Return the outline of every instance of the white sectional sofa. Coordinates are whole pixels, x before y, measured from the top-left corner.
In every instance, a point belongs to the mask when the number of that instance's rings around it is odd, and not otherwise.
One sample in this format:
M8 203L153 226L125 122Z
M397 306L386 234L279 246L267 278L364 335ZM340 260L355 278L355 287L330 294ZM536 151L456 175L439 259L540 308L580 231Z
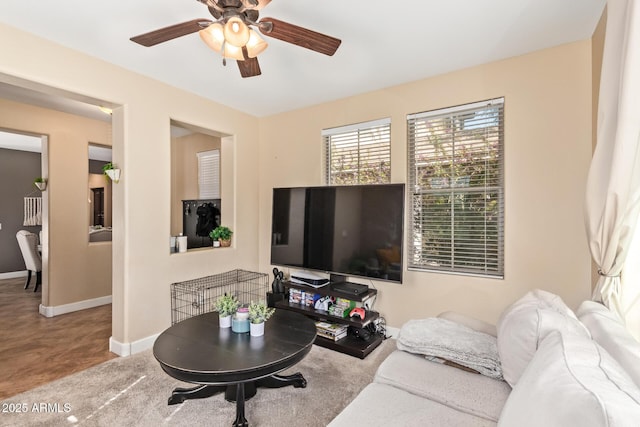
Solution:
M425 355L396 350L380 366L373 381L330 423L330 427L355 426L516 426L520 427L535 426L599 426L640 426L640 344L629 333L621 321L605 307L592 301L584 301L575 315L558 296L537 289L529 293L505 310L494 332L490 326L461 316L446 315L449 319L497 337L496 344L505 380L500 380L427 360Z

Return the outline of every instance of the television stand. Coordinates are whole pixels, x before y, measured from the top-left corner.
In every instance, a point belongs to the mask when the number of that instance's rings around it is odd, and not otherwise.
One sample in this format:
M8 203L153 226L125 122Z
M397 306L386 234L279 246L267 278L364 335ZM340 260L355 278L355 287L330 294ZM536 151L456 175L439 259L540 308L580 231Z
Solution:
M297 312L316 320L346 325L361 329L366 327L379 318L379 313L368 309L364 319L352 318L345 318L334 316L323 310L317 310L313 307L306 306L302 304L293 303L287 299L275 302L275 308ZM363 359L382 343L382 338L377 334L373 333L367 341L349 334L337 342L317 335L314 344ZM337 285L357 285L346 282L332 283L320 288L316 288L302 284L287 281L283 282L287 294L291 288L324 296L330 296L344 298L352 301L363 302L377 295L377 290L368 288L364 291L356 286L360 290L356 293L346 291ZM335 285L339 288L334 289Z

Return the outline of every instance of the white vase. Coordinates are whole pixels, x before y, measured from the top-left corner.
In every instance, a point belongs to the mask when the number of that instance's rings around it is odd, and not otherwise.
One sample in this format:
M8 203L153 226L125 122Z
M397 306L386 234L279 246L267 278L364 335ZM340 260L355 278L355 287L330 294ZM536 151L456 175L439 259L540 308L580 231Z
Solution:
M230 328L231 326L231 320L232 316L231 315L227 315L229 316L219 317L219 327L222 328Z
M105 172L110 179L115 183L117 183L119 182L121 170L119 169L108 169L110 170L106 170Z
M264 322L260 323L250 323L250 335L253 336L263 336L264 334Z

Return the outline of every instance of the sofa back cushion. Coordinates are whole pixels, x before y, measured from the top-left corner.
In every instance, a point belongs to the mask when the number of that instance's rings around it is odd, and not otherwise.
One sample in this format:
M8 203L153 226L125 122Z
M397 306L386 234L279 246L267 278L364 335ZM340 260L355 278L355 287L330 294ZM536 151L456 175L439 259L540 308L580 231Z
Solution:
M585 337L589 337L589 333L559 296L542 290L533 290L515 302L502 313L497 324L497 345L504 378L513 388L537 349L539 344L550 332L555 330L578 334Z
M592 301L584 301L576 312L577 316L580 320L588 329L593 339L609 353L623 368L627 372L638 387L640 387L640 343L635 340L619 317L602 304Z
M617 427L630 426L637 426L640 419L640 391L618 363L592 339L576 334L563 334L554 330L545 338L508 398L501 414L498 426L540 427L571 426L592 427L613 426Z
M453 321L470 328L476 331L480 332L496 337L497 333L496 326L487 322L453 311L446 311L441 313L436 317L442 318Z

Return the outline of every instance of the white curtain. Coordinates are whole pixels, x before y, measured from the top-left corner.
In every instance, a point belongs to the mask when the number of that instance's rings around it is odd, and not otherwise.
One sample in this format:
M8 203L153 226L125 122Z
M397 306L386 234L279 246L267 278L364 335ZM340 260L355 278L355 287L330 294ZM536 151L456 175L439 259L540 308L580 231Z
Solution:
M620 277L640 210L640 10L636 0L608 0L607 5L607 19L598 110L597 143L588 177L586 197L586 225L590 248L594 261L598 264L600 276L593 295L594 300L603 302L608 307L618 312L624 320L628 304L623 301Z

